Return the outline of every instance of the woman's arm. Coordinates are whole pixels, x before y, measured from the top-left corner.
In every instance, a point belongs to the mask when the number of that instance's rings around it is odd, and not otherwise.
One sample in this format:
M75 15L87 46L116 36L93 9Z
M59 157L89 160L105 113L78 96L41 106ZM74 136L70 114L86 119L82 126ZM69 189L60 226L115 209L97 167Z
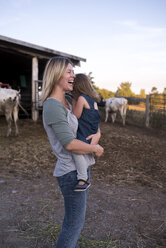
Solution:
M46 124L51 127L54 132L57 139L61 144L64 147L69 151L79 154L84 154L95 153L97 157L98 156L101 156L103 152L103 148L101 146L88 144L84 142L77 140L72 132L66 117L67 117L67 111L65 107L60 103L52 99L51 99L44 104L43 113L43 117L45 121Z
M77 139L75 139L69 143L65 148L69 151L72 152L79 154L84 154L95 153L96 156L99 157L103 154L104 150L101 146L97 144L97 145L88 144Z

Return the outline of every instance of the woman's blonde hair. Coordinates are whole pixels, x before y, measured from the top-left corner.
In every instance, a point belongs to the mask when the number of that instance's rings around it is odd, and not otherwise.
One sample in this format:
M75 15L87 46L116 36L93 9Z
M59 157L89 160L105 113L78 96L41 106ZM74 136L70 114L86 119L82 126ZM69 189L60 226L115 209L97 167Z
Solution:
M74 81L74 84L73 95L75 94L76 96L80 96L81 94L85 94L91 97L97 101L98 103L101 100L99 95L95 89L94 89L92 85L89 77L85 74L79 73L78 75L77 73Z
M41 97L43 102L48 98L55 86L56 85L58 84L61 78L64 74L67 68L68 64L71 64L72 66L72 62L68 58L59 56L58 57L54 57L50 59L47 63L44 71L42 89L42 95Z

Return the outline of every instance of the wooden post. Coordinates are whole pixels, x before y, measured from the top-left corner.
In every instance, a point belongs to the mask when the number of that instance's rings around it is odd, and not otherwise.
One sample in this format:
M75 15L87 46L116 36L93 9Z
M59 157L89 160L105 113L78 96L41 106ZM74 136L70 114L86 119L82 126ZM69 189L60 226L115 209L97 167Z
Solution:
M149 110L149 104L150 96L148 95L146 95L146 105L145 118L145 126L148 127L149 127L149 122L150 118L149 113L150 115Z
M34 81L38 80L38 59L37 57L33 57L32 60L32 119L35 121L37 121L39 116L39 112L37 108L37 104L36 100L39 98L35 95L38 93L38 89L36 87L39 85Z

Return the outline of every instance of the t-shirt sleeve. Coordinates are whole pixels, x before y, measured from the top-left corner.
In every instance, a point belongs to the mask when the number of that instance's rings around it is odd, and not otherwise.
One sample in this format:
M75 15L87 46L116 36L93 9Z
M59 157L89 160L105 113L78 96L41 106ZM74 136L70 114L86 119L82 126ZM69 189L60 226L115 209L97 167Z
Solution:
M44 104L43 112L43 116L46 124L49 126L51 126L54 132L56 137L62 145L62 146L66 147L71 141L75 139L68 122L67 119L67 110L63 106L61 103L57 102L54 100L49 100L48 102Z

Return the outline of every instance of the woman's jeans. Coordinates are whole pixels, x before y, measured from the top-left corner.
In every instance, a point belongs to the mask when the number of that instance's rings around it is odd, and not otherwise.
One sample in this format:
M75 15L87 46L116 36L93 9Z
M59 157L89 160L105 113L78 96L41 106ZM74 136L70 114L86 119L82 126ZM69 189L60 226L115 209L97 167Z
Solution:
M86 210L86 205L87 191L79 192L74 192L74 188L77 182L77 173L76 171L72 171L60 177L57 177L58 183L61 189L64 199L65 210L65 214L62 227L56 246L56 248L79 248L78 244L77 243L80 233L83 227L85 218ZM88 168L88 177L90 173Z

